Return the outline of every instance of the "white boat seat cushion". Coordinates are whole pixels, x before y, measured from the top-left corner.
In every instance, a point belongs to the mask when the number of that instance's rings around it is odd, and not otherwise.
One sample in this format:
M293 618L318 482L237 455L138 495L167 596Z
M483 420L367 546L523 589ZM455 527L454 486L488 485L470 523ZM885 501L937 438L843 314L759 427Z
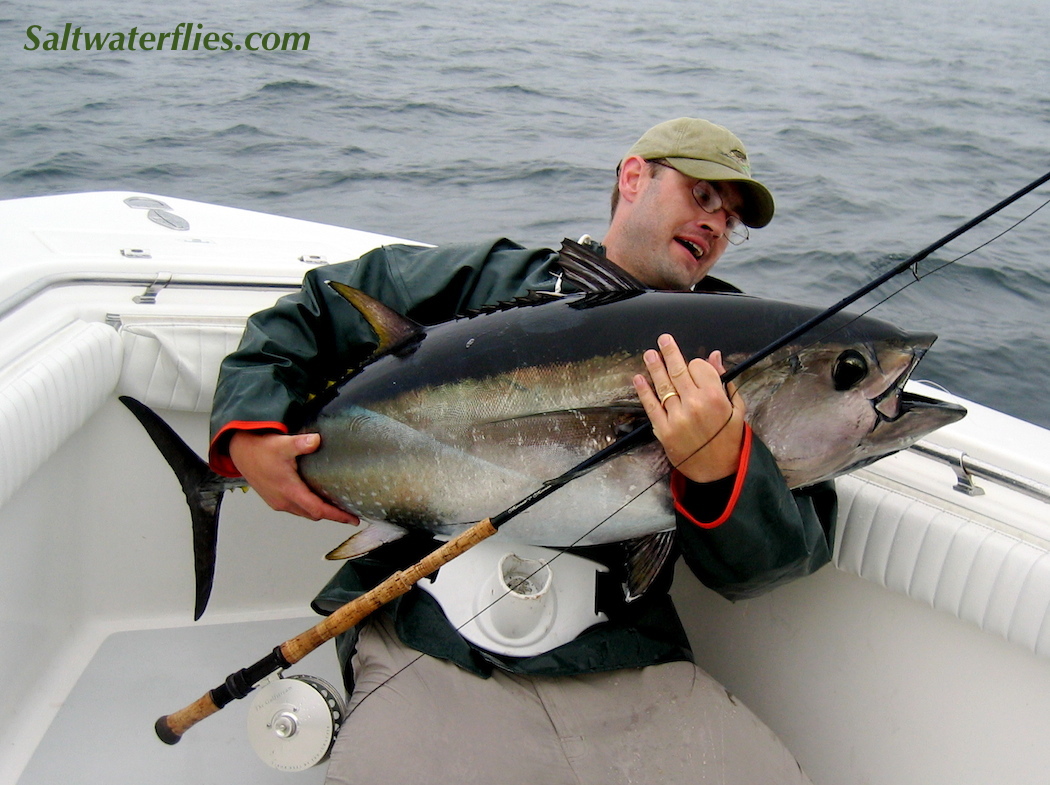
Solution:
M1050 654L1050 543L1024 539L980 521L966 518L852 475L836 480L840 506L835 563L840 568L949 613L1045 656Z
M6 370L0 380L0 505L4 504L22 484L48 458L102 405L115 387L120 372L122 348L115 329L105 324L78 320L59 330Z
M237 347L245 325L245 318L145 316L121 316L120 336L124 345L124 361L119 383L119 393L131 396L153 408L200 412L210 412L221 360Z

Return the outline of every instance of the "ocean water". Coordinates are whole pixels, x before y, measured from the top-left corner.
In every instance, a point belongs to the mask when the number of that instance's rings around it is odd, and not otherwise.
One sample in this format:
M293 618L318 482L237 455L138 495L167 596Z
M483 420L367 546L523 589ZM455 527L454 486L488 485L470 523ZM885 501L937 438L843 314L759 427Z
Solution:
M0 198L107 189L132 190L195 199L371 230L436 243L504 235L526 244L557 245L562 237L604 233L615 163L637 136L655 122L682 115L701 116L731 127L748 145L757 175L772 188L779 205L775 221L722 259L719 273L754 294L825 306L930 243L1050 169L1050 5L1041 0L1006 0L993 6L976 0L732 2L531 0L364 2L336 0L162 4L43 0L0 7ZM941 335L917 373L955 392L1050 427L1050 263L1050 208L1036 213L995 241L878 305L873 313L909 329ZM30 25L41 39L69 24L87 33L172 32L180 22L241 41L248 32L309 32L308 51L49 51L28 49ZM958 257L1007 229L1050 197L1045 187L934 255L928 269Z

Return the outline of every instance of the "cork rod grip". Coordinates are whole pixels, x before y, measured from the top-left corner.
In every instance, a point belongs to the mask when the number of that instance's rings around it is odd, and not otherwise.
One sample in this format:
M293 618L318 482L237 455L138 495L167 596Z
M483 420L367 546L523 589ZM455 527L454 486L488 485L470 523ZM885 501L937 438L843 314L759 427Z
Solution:
M192 704L172 714L160 717L155 724L155 731L159 739L169 745L177 744L185 732L194 725L212 714L216 713L220 708L212 698L211 691Z

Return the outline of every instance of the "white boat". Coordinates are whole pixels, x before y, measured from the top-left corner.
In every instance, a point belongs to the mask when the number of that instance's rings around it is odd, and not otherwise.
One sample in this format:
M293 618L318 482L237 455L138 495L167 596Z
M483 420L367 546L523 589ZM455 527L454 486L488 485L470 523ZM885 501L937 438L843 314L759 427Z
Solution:
M203 455L207 441L207 415L220 359L236 345L246 317L296 287L308 266L349 259L397 238L150 194L105 192L0 201L0 673L0 783L275 783L323 781L323 765L292 774L265 766L246 739L250 700L234 702L168 747L156 738L156 717L180 709L317 621L308 603L334 570L321 556L346 536L342 526L272 512L253 494L233 494L224 504L215 586L207 615L193 623L193 563L187 510L175 478L140 425L116 399L126 393L152 406ZM674 589L700 664L779 733L817 785L1036 783L1050 775L1050 430L962 400L971 412L962 421L932 434L922 445L839 479L840 511L833 565L758 599L731 604L701 586L683 569ZM340 684L334 649L330 642L292 669ZM922 393L958 400L928 387Z

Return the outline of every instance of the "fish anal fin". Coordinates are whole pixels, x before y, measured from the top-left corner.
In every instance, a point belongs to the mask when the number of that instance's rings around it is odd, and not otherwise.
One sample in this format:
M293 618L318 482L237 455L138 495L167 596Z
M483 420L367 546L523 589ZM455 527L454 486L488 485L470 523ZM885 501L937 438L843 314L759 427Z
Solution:
M352 559L365 554L384 544L399 539L407 534L407 530L400 526L385 521L371 520L362 520L362 527L337 547L328 553L325 558L331 560Z
M336 281L327 281L328 285L359 312L366 320L378 338L378 345L375 356L396 352L419 340L425 333L425 327L402 315L358 289Z
M631 602L639 598L650 588L657 577L662 571L667 561L676 556L676 531L671 529L624 542L626 581L624 585L624 594L627 602Z

